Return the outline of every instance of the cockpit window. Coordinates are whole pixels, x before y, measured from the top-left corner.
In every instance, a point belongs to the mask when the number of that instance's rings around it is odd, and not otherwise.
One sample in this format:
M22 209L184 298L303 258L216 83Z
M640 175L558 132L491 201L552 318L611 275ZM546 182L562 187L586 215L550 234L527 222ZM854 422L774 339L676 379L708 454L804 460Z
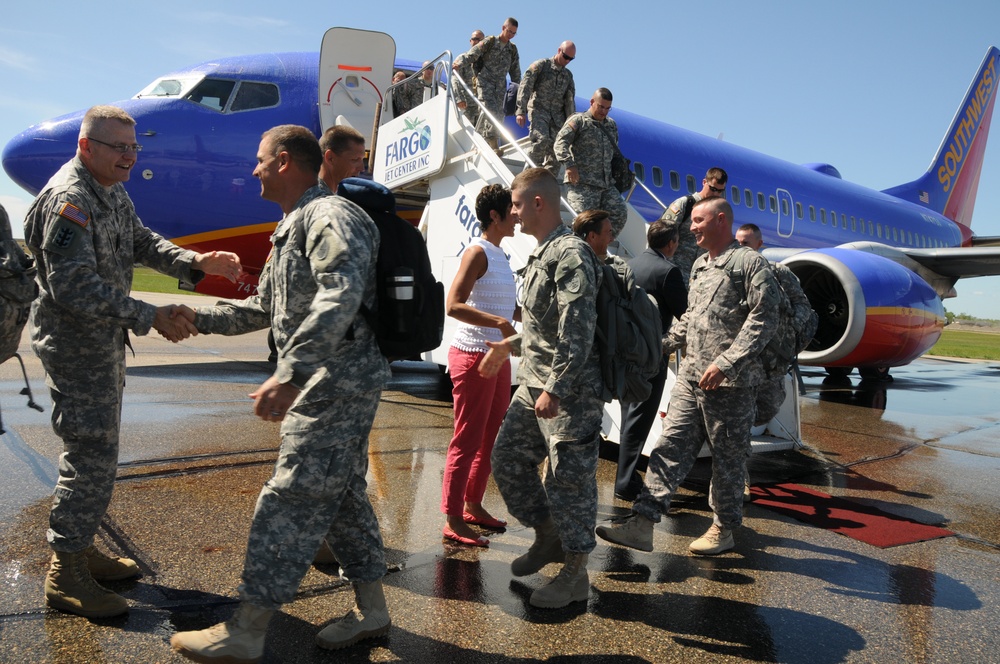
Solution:
M279 94L278 87L274 84L243 81L240 84L229 110L233 112L250 110L277 106L279 102Z
M213 110L220 111L224 110L236 84L236 81L206 78L187 94L185 98Z
M200 75L194 76L168 76L156 80L137 94L135 98L152 97L178 97L183 95L200 81L204 77Z

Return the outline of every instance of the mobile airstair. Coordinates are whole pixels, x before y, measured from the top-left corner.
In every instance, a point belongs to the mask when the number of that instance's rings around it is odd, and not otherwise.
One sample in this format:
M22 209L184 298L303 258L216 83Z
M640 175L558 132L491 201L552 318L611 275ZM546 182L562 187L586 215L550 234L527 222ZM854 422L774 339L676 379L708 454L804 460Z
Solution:
M462 252L481 232L475 213L475 198L484 186L497 183L509 186L518 172L534 165L526 153L528 137L517 139L471 93L464 95L499 128L502 144L498 153L480 136L453 99L456 85L468 90L459 76L452 75L452 55L446 51L430 61L437 84L427 89L424 102L396 118L390 104L395 90L420 76L419 71L400 83L389 84L394 47L387 35L337 28L327 32L321 54L321 113L324 129L330 124L349 122L369 139L373 177L394 191L398 205L422 210L419 227L426 240L435 275L448 289L457 271ZM786 386L788 397L777 417L753 435L754 452L797 447L801 441L796 381L789 374ZM384 93L375 101L350 92L343 82L344 62L358 61L359 48L370 54L376 41L384 52L381 63L363 66L386 72ZM645 249L647 221L629 203L627 223L610 250L627 260ZM515 271L523 267L536 244L535 238L518 232L501 243ZM426 354L424 359L446 367L448 345L458 322L446 317L443 346ZM609 440L617 441L621 407L613 401L605 410L603 429ZM662 210L666 207L640 181L625 195L627 203L634 196L649 196ZM668 375L661 412L665 412L676 373L674 365ZM570 224L576 213L563 199L563 222ZM647 451L659 434L659 426L654 426L647 441Z

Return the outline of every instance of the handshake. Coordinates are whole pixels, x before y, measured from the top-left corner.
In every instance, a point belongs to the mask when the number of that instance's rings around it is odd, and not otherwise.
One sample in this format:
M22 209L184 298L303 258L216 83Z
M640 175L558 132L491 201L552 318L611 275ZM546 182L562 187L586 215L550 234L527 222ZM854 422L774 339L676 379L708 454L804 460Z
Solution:
M153 324L153 328L168 340L176 343L199 333L194 324L195 312L192 308L186 305L166 305L157 307Z

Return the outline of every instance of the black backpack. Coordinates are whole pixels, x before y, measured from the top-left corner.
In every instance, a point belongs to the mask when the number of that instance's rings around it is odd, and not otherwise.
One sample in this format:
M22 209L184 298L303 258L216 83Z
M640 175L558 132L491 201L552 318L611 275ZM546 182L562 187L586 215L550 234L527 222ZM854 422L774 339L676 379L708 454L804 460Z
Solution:
M650 381L660 370L662 359L662 320L654 299L636 283L632 272L622 260L613 264L602 264L603 278L597 293L597 323L595 334L600 355L603 383L603 400L607 402L615 399L623 403L645 402L650 396L652 388Z
M375 223L381 236L376 265L376 287L377 303L375 312L362 305L361 312L374 330L382 353L391 361L416 358L422 353L439 347L443 338L445 298L443 285L434 277L426 244L421 233L411 224L398 216L395 211L395 198L390 190L378 183L362 178L347 178L339 184L337 194L362 207Z

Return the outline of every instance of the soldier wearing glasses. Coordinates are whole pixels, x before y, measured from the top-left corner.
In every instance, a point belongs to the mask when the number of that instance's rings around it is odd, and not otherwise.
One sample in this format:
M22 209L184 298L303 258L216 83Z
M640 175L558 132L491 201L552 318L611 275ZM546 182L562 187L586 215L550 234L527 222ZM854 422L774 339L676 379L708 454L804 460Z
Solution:
M456 57L453 64L453 69L464 81L471 82L469 86L473 94L478 97L479 93L478 80L474 72L472 63L468 56L469 52L465 52ZM475 125L479 115L479 107L469 99L463 87L455 84L452 89L458 108L464 111L467 118L471 124ZM469 39L470 49L483 41L485 34L478 29L473 31Z
M725 195L725 188L728 178L726 171L718 167L709 168L704 179L702 189L694 194L683 196L675 200L661 216L661 220L678 224L679 228L679 244L672 261L680 270L685 286L688 286L691 268L696 258L703 253L698 247L691 229L691 212L697 202Z
M52 425L64 444L47 536L54 553L45 584L46 603L51 607L89 617L110 617L128 611L127 600L96 582L128 578L140 573L134 560L102 554L92 543L110 501L116 473L122 399L125 375L125 351L129 332L143 336L153 329L175 343L197 331L175 306L155 306L130 297L134 263L140 263L181 279L196 282L207 272L235 281L242 271L237 255L226 252L195 253L178 247L143 226L122 183L128 180L142 146L136 145L135 122L124 110L109 105L89 108L82 122L76 156L57 172L35 200L25 219L25 240L37 262L40 293L32 308L32 347L41 360L52 399Z
M556 136L568 117L575 113L575 86L572 73L567 67L576 56L576 46L568 40L561 43L555 56L538 60L531 64L525 72L518 91L516 121L523 128L529 120L531 144L529 155L536 166L544 167L558 177L559 165L553 149Z

